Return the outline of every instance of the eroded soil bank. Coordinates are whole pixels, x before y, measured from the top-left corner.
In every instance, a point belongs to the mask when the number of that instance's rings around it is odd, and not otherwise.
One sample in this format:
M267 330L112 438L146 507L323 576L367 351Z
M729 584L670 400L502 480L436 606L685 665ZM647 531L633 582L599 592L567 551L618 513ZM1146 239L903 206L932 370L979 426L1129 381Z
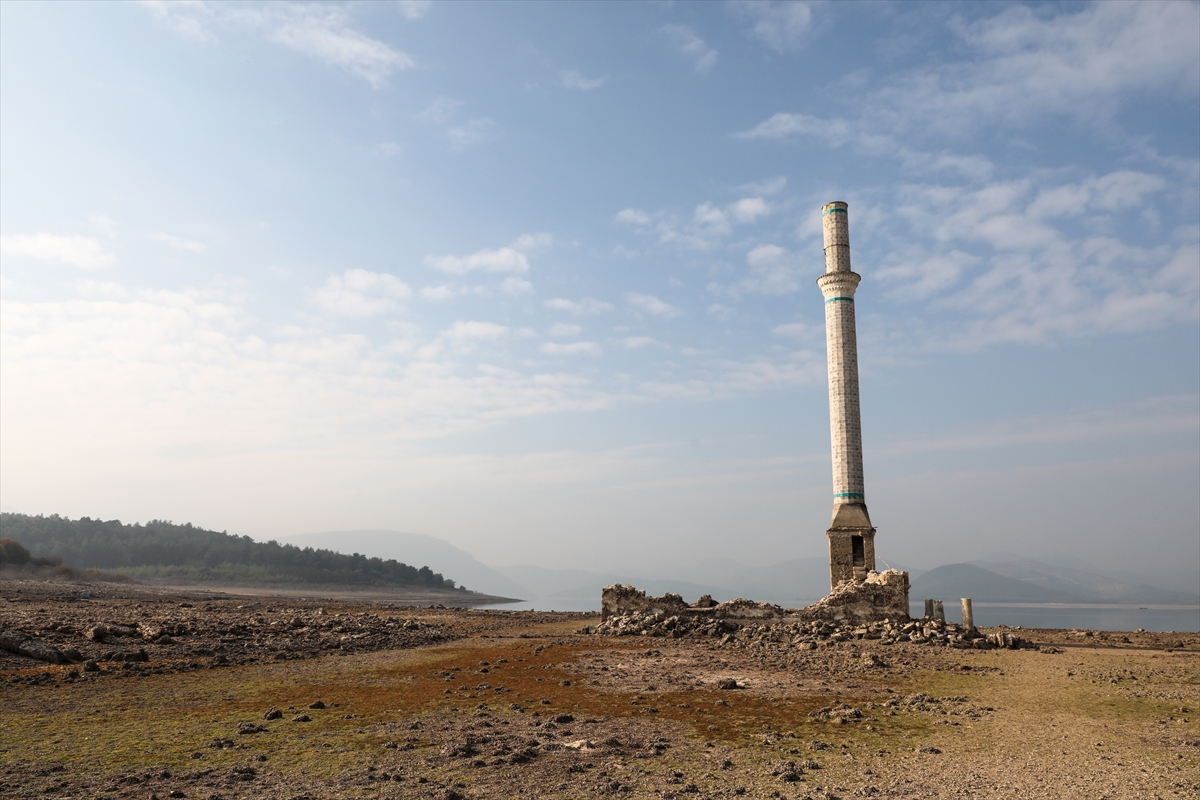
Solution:
M272 597L229 597L55 584L40 586L0 582L0 628L16 629L84 660L54 665L11 654L0 655L0 794L13 797L380 798L604 797L657 798L1193 797L1200 789L1200 636L1194 635L1024 630L1019 635L1043 648L982 650L866 639L802 640L748 631L739 637L605 636L578 632L598 625L598 615L438 609Z

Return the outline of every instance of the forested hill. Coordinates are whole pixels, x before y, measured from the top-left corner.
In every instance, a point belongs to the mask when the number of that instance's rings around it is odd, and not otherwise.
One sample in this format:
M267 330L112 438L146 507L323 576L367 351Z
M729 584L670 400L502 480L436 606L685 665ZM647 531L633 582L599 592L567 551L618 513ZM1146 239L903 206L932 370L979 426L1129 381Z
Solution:
M259 543L247 537L162 521L152 521L142 525L82 518L75 520L61 517L2 513L0 517L0 536L18 541L36 557L56 557L73 567L115 570L134 577L207 582L238 581L281 583L388 585L437 589L464 589L425 566L418 568L397 561L296 546L274 542Z

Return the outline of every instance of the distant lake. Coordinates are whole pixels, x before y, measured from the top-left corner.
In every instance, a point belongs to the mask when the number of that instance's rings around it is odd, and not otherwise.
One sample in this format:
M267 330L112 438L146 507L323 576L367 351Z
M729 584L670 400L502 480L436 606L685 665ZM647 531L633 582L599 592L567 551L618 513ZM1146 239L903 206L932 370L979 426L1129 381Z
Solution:
M987 627L1003 624L1011 627L1107 630L1112 631L1132 631L1141 628L1147 631L1161 631L1200 632L1200 607L1131 606L1127 605L1018 604L998 604L974 602L973 609L976 626ZM957 600L944 602L947 621L961 622L961 609ZM925 612L923 601L911 605L910 614L917 618Z
M1017 604L997 604L974 602L973 607L976 626L988 627L1003 624L1011 627L1081 629L1118 631L1132 631L1140 628L1150 631L1200 632L1200 607L1179 607L1111 605ZM600 604L597 597L556 597L488 607L499 610L525 610L599 612ZM945 601L947 621L961 622L960 603ZM796 608L813 601L774 601L785 607ZM910 613L915 617L923 615L923 600L912 604Z

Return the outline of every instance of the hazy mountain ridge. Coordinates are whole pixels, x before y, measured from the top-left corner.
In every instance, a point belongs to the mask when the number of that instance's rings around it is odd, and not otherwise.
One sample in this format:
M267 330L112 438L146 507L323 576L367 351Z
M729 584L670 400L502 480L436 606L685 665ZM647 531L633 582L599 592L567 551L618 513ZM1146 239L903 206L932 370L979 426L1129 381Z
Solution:
M1002 561L978 561L970 562L997 574L1050 590L1072 593L1088 598L1083 602L1170 604L1195 604L1200 602L1200 595L1154 586L1123 581L1114 577L1087 570L1049 564L1032 559L1025 558Z
M347 555L327 549L303 548L275 541L259 542L249 537L208 530L189 524L178 525L168 521L153 520L143 525L82 517L74 520L56 515L34 516L7 512L0 515L0 534L17 541L38 557L54 557L82 569L118 569L132 577L175 582L357 585L362 586L398 586L456 590L455 582L423 565L419 568L394 559L386 560L361 554Z
M443 540L431 536L395 531L368 529L291 535L280 540L303 547L326 547L342 552L349 551L429 565L443 574L455 576L458 584L470 590L503 597L521 598L528 595L528 590L499 571L479 561L471 554Z

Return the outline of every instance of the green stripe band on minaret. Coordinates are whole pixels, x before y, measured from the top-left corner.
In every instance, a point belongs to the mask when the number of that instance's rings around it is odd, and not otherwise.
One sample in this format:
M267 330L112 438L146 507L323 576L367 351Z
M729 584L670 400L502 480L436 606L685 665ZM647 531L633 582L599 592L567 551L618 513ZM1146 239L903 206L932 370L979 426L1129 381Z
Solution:
M823 212L823 216L830 213L843 213L843 214L847 213L847 209L843 208L839 208L835 207L835 208L828 209Z
M862 498L865 496L864 493L858 492L842 492L838 493L835 493L834 497L851 497Z
M837 297L830 298L825 301L827 305L828 304L834 302L841 301L854 302L852 297L839 296Z

